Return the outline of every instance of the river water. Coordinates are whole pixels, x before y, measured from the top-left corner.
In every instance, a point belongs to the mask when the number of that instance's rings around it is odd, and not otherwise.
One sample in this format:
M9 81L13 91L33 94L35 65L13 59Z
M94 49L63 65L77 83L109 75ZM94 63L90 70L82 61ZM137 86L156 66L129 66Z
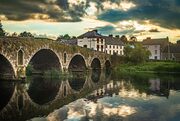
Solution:
M180 121L180 75L158 74L125 74L107 73L98 71L94 71L89 73L72 73L71 75L67 75L59 79L50 77L34 76L27 78L26 82L12 82L11 80L7 81L0 81L0 121L23 121L27 120L34 121L105 121Z

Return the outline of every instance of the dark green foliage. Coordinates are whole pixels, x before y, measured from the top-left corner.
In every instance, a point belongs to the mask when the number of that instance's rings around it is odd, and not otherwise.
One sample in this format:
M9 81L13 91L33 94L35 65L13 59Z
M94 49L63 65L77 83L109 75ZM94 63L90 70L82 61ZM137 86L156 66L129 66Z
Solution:
M25 32L20 33L19 36L20 37L35 37L29 32L23 31Z
M1 23L1 20L0 23L0 37L2 37L6 35L6 34L2 27L3 27Z
M62 39L67 40L71 39L71 37L67 34L63 35L60 35L57 39L57 41L61 41Z
M134 65L136 64L122 64L118 66L120 67L117 67L117 71L122 72L141 72L156 73L180 73L180 63L172 62L145 62L147 63L140 64Z
M34 68L32 64L28 64L28 66L26 68L26 75L28 76L32 75L32 74L34 70Z
M135 64L142 63L148 60L149 56L150 56L150 52L140 44L137 44L133 47L129 46L131 45L126 45L124 49L124 54L126 58L127 63L128 62L135 63Z

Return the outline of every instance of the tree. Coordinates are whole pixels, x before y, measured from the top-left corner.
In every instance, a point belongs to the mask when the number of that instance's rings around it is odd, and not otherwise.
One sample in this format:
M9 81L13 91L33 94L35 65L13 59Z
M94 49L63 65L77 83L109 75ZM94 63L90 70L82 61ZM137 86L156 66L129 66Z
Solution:
M23 31L25 32L20 33L19 36L20 37L35 37L29 32Z
M180 44L180 40L177 40L177 44Z
M61 41L62 39L67 40L71 39L71 37L67 34L63 35L60 35L57 39L57 41Z
M129 45L126 45L124 48L124 53L125 57L130 58L132 50L133 50L133 47Z
M138 63L142 63L148 60L149 57L151 53L150 52L150 51L145 48L140 44L136 44L134 47L134 48L130 46L129 45L125 46L124 51L125 57L128 59L126 59L129 63L129 61L136 64Z
M1 37L6 35L6 32L3 30L3 26L0 20L0 35Z
M133 37L130 37L129 42L129 44L135 44L137 42L137 38L135 36L131 36Z
M127 43L128 41L127 37L124 35L122 35L120 39L123 43Z

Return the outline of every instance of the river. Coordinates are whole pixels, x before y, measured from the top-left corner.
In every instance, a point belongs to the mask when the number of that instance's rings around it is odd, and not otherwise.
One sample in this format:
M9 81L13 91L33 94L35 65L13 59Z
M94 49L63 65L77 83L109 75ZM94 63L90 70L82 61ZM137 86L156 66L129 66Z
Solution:
M180 121L180 75L158 74L125 74L107 73L99 71L92 71L94 72L80 73L72 73L71 75L67 75L59 79L49 77L37 76L28 77L25 82L12 82L11 80L7 81L0 81L0 121L23 121L27 120L32 121L103 121Z

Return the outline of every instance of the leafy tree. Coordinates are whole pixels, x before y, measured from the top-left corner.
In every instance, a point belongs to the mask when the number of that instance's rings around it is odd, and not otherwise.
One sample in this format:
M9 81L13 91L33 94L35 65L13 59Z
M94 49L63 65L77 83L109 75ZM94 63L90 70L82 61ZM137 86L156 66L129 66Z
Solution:
M179 41L178 39L177 44L180 44L180 40Z
M6 33L3 29L3 27L1 21L0 22L0 36L5 36L6 34Z
M67 40L72 38L67 34L63 35L61 35L56 39L60 41L63 39Z
M130 62L138 64L136 63L142 63L146 61L147 61L151 53L150 52L150 51L145 48L140 44L136 44L134 47L128 46L130 45L125 46L124 50L125 58L126 56L128 63L130 60Z
M122 35L120 39L123 43L127 43L128 41L127 37L124 35Z
M137 42L137 38L135 36L131 36L129 40L129 44L135 44Z
M133 50L133 47L129 45L126 45L124 48L124 55L128 58L130 58L132 50Z
M23 31L25 32L20 33L19 36L20 37L35 37L29 32Z

